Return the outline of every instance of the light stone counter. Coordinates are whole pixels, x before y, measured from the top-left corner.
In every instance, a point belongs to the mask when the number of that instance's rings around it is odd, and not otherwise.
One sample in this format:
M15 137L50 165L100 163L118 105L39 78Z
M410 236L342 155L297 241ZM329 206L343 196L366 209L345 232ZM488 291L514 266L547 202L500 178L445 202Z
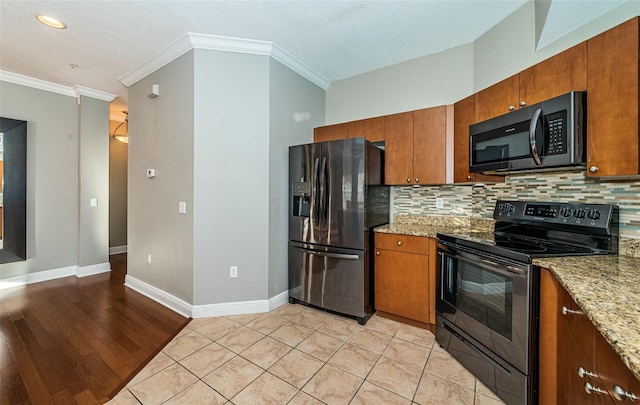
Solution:
M603 336L611 345L634 375L640 380L640 259L636 258L616 255L590 256L534 259L533 263L550 270Z
M493 231L494 224L494 220L477 219L466 217L426 216L396 215L394 224L383 225L375 228L375 232L383 233L398 234L436 238L437 233L453 233L475 231Z

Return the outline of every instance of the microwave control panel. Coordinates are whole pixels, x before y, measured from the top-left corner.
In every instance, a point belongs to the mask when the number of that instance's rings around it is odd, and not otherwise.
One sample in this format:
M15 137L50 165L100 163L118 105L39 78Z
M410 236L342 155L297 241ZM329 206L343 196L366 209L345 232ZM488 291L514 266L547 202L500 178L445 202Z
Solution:
M567 115L567 110L557 112L545 115L547 131L546 143L547 141L546 156L553 155L563 154L567 153L567 133L566 129Z

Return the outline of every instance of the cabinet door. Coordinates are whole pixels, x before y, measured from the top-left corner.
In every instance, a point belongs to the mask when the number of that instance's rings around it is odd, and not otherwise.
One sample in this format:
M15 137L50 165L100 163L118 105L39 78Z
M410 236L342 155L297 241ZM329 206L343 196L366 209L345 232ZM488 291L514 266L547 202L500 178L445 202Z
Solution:
M597 333L595 343L595 364L597 372L604 385L612 397L616 398L614 386L618 386L624 392L628 393L640 398L640 382L631 372L626 366L611 346L600 333ZM618 400L621 402L630 402L623 396Z
M476 117L475 122L479 122L508 113L508 112L518 108L519 96L519 80L518 75L514 75L475 94L475 109Z
M446 106L440 106L438 107L429 108L414 111L413 140L413 168L414 184L442 184L446 183Z
M470 145L469 126L475 122L475 96L472 95L454 104L454 183L474 182L476 174L469 171L470 155Z
M372 118L348 122L349 131L349 138L356 138L363 137L371 142L380 142L385 140L384 133L384 117L376 117Z
M587 44L584 42L545 60L519 73L519 85L520 103L530 105L573 91L585 91L587 87Z
M384 116L385 140L385 184L392 185L402 185L413 184L413 112L408 112Z
M320 142L343 139L347 139L349 136L349 128L348 123L340 123L342 124L337 124L314 128L314 142Z
M587 41L588 55L587 137L587 158L588 176L608 176L631 175L640 173L638 131L639 133L639 74L638 63L639 41L638 18L634 18Z
M375 298L376 310L414 320L425 324L429 322L428 308L429 304L428 287L428 256L419 254L398 252L388 250L376 249L375 266Z
M582 342L578 340L571 334L564 334L560 328L560 344L558 354L559 373L558 392L558 404L612 405L613 401L606 391L605 385L597 376L593 377L580 377L578 374L578 367L582 367L591 372L594 372L594 367L591 361L582 349ZM586 392L585 386L588 383L604 392L599 394L594 392L590 394Z

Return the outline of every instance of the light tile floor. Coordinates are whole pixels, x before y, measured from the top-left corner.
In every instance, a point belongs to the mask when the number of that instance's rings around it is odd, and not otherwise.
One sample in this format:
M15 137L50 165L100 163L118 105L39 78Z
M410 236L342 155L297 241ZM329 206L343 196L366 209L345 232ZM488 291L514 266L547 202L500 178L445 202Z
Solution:
M354 321L300 305L286 304L269 313L198 319L192 321L108 404L112 405L193 404L373 404L403 404L494 405L505 404L437 344L431 332L373 315L364 327Z

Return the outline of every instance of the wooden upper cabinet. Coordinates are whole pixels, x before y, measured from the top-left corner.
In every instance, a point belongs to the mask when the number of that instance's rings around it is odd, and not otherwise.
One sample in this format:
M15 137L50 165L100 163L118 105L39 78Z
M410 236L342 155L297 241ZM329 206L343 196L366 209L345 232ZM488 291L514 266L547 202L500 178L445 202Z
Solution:
M587 87L587 43L583 42L571 48L545 60L519 73L519 106L530 105L573 91L585 91Z
M348 122L348 138L356 138L363 137L372 142L380 142L385 140L384 127L384 117L381 116L372 118Z
M385 184L394 185L439 184L446 184L446 105L414 111L385 116Z
M502 115L514 110L530 105L573 91L583 91L587 89L587 43L584 42L547 59L519 73L481 91L476 94L476 123Z
M475 181L475 173L469 172L470 154L470 149L469 126L475 122L475 98L473 95L454 104L454 183L462 183Z
M619 176L640 174L639 147L639 23L636 17L587 41L588 50L587 67L588 71L587 122L587 172L589 176Z
M483 90L475 94L475 123L505 114L518 108L519 96L519 80L518 75L514 75Z
M314 128L314 142L321 142L341 139L345 139L349 137L349 123L341 123L337 124Z
M384 120L385 144L385 184L399 185L402 184L413 184L413 132L414 120L413 111L385 116Z
M413 124L413 178L415 184L446 184L446 106L441 106L414 111Z

